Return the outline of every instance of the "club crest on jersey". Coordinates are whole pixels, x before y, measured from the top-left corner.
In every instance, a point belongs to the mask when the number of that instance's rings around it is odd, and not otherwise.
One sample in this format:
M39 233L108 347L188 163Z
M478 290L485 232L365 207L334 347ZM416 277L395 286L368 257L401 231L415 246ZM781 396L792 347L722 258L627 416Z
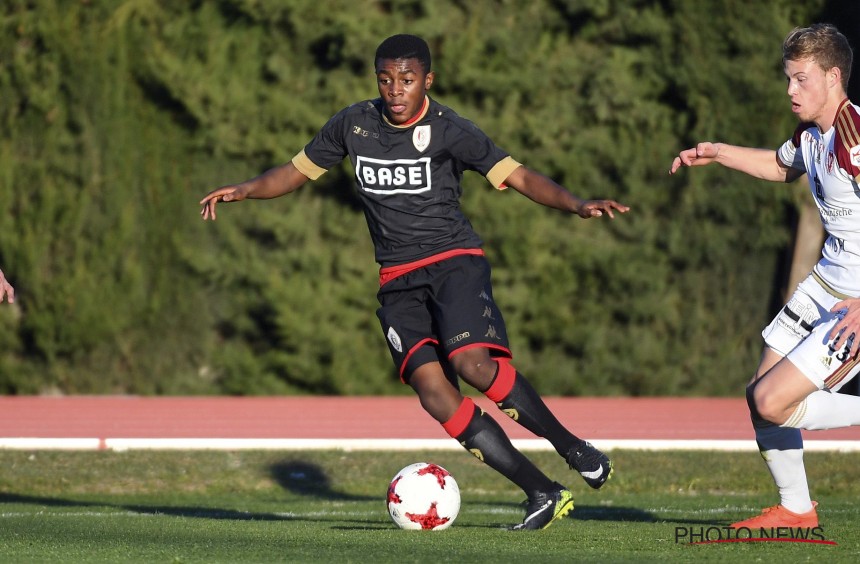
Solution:
M860 167L860 145L856 145L849 151L851 163L856 166Z
M414 128L412 140L415 148L420 152L425 151L429 145L431 137L431 125L422 125Z

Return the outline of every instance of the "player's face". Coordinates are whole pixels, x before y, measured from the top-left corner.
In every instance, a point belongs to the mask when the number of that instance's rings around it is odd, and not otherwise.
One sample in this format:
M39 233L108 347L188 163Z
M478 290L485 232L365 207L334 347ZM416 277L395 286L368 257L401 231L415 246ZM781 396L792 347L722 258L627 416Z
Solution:
M787 92L791 100L792 110L802 122L810 122L817 123L824 117L828 116L828 82L833 78L828 76L828 72L824 70L812 59L795 60L786 61L784 69L788 82Z
M399 125L405 123L413 117L421 110L426 93L432 84L434 76L433 72L425 73L421 64L417 58L409 59L381 59L377 61L376 69L378 90L385 105L388 119L393 123Z

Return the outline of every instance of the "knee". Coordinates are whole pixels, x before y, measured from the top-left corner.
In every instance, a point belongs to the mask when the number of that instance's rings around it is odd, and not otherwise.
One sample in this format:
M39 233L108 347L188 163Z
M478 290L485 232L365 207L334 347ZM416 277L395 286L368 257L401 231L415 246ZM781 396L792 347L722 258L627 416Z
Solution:
M747 402L754 422L768 422L774 424L779 425L785 422L785 408L772 394L768 394L765 388L753 384L747 387Z
M463 354L454 356L451 360L452 365L459 376L469 384L482 391L486 390L492 383L497 371L497 362L484 352L484 354Z
M409 379L409 384L416 393L423 409L435 419L440 422L444 422L450 418L459 406L463 398L457 389L452 386L440 369L429 369L422 367L423 369L416 370Z

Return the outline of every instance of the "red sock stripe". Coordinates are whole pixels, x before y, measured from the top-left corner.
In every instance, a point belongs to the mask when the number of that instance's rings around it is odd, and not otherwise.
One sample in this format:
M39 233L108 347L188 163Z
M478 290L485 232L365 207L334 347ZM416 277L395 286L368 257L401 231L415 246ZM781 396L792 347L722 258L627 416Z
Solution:
M470 422L475 412L475 403L469 398L464 398L454 415L447 421L442 424L443 428L452 438L456 438L463 433Z
M493 382L488 390L484 394L495 403L499 403L509 395L514 385L516 376L516 371L508 359L497 358L498 368L498 372Z

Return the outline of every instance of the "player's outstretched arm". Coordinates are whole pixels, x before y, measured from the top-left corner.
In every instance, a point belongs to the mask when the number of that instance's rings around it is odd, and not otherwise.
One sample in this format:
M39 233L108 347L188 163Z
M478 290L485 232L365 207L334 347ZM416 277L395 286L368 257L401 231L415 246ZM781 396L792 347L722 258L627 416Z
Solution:
M682 151L674 159L668 173L673 174L683 167L703 166L715 162L728 168L740 171L760 179L782 182L790 182L802 175L801 171L786 166L778 159L776 151L770 150L729 145L722 143L702 142L693 147Z
M600 217L605 214L614 219L614 212L626 213L630 208L613 200L601 199L585 200L576 196L546 176L523 166L518 166L505 181L506 185L511 187L537 203L553 208L577 214L583 218Z
M0 269L0 302L4 301L4 295L9 303L14 303L15 299L15 291L13 286L8 282L3 273Z
M302 173L290 162L284 165L270 169L259 176L239 184L220 187L210 192L199 202L202 206L201 215L204 220L211 219L216 220L216 206L218 202L235 202L247 199L267 199L279 197L292 192L308 181L308 177Z

